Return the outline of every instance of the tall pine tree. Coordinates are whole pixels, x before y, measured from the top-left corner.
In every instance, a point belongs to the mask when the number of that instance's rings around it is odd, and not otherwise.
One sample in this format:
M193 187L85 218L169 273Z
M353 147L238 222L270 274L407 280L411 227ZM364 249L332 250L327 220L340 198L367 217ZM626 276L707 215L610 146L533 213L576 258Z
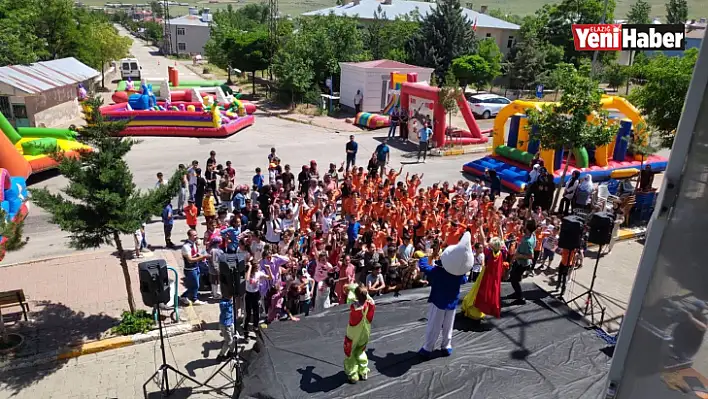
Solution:
M669 24L683 24L687 21L688 15L688 7L687 0L670 0L666 5L666 22Z
M627 15L627 19L629 24L651 24L650 12L651 14L651 7L647 1L643 0L638 0L631 6Z
M463 13L459 0L440 0L427 16L423 17L420 32L413 36L409 42L409 52L413 62L417 65L434 68L439 81L443 81L446 74L450 68L453 59L474 52L477 45L475 35L472 29L472 22Z
M159 215L163 207L177 194L182 175L177 171L167 185L142 193L133 182L133 176L124 157L138 141L130 138L116 137L125 127L126 122L105 122L99 110L103 100L96 97L89 100L90 114L86 117L92 123L81 131L80 140L96 150L82 151L77 158L64 157L60 154L55 155L60 160L59 170L70 183L59 193L53 193L45 188L31 190L33 202L51 215L51 221L69 234L69 244L76 249L97 248L104 245L115 245L124 277L130 311L134 312L136 308L126 251L123 245L122 237L133 233L153 215Z

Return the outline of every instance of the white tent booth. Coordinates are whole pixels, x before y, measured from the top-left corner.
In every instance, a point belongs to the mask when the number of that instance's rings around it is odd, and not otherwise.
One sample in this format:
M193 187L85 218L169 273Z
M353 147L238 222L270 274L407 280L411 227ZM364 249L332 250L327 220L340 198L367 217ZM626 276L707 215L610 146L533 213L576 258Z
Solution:
M354 110L354 98L359 89L363 95L362 112L380 112L386 105L388 99L390 74L394 72L403 73L418 73L418 82L430 81L433 68L425 68L390 60L378 60L363 62L340 62L340 104Z

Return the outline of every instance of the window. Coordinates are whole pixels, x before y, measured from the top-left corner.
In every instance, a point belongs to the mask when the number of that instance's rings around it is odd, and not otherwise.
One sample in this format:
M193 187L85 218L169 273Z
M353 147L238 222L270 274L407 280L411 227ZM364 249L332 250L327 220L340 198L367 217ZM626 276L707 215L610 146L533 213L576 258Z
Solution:
M180 42L177 44L178 51L186 51L186 43Z
M185 28L181 27L178 27L177 30L177 35L185 35Z
M133 62L131 62L130 65L130 69L133 70L138 70L139 68L137 63Z
M514 36L509 36L508 39L507 44L507 48L509 49L513 47L514 41Z
M128 63L122 63L122 70L130 70L130 64Z
M23 104L13 104L12 106L13 114L16 119L28 119L26 106Z
M492 34L490 33L486 33L486 38L491 38L492 36Z

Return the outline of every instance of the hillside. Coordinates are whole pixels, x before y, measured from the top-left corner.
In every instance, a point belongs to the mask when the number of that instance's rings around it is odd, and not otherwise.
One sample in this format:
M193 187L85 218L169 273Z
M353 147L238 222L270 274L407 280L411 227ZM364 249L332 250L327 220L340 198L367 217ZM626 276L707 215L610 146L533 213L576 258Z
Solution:
M462 4L477 11L483 3L491 9L500 9L508 13L523 15L532 14L535 10L553 1L541 0L485 0L479 3L473 2L471 7L469 1L462 0ZM334 6L337 3L333 0L279 0L279 7L282 14L295 16L307 11ZM241 1L225 0L177 0L181 3L188 3L201 8L208 7L212 12L231 4L235 7L250 3L259 3L263 0L245 0ZM694 18L708 17L708 0L689 0L689 15ZM617 5L615 13L616 18L623 18L635 0L616 0ZM647 0L652 6L652 17L657 16L663 18L666 13L664 0ZM170 11L172 16L178 16L187 13L187 7L171 7ZM107 3L115 3L115 1L93 0L83 0L84 5L97 6ZM146 4L146 0L134 0L132 1L123 1L124 4Z

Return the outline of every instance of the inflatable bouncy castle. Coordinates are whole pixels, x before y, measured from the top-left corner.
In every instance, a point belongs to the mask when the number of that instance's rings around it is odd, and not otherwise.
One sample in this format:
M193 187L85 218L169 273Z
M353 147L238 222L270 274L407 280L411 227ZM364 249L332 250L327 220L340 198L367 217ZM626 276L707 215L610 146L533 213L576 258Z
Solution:
M644 165L650 165L653 171L660 172L666 169L667 159L653 154L644 158L629 151L629 143L634 139L646 140L645 122L636 108L624 98L613 96L604 96L601 101L602 108L610 112L611 121L617 128L617 134L610 144L595 148L574 148L570 159L565 151L551 148L545 148L543 143L530 139L536 127L527 125L526 110L533 108L540 110L543 105L548 103L516 100L502 109L495 118L492 151L491 155L468 163L463 166L463 171L478 176L484 176L486 170L495 170L505 187L513 191L523 191L529 179L530 165L536 154L542 160L545 167L554 177L555 184L559 184L563 169L569 160L567 176L577 169L582 175L589 174L594 182L603 181L620 176L626 171L639 168L643 161ZM509 121L509 133L505 135L507 121Z
M28 207L27 202L28 194L26 184L26 180L22 177L11 177L8 171L4 169L0 169L0 207L4 213L5 221L21 222L26 216L28 212ZM0 262L5 254L4 244L7 238L0 236Z

